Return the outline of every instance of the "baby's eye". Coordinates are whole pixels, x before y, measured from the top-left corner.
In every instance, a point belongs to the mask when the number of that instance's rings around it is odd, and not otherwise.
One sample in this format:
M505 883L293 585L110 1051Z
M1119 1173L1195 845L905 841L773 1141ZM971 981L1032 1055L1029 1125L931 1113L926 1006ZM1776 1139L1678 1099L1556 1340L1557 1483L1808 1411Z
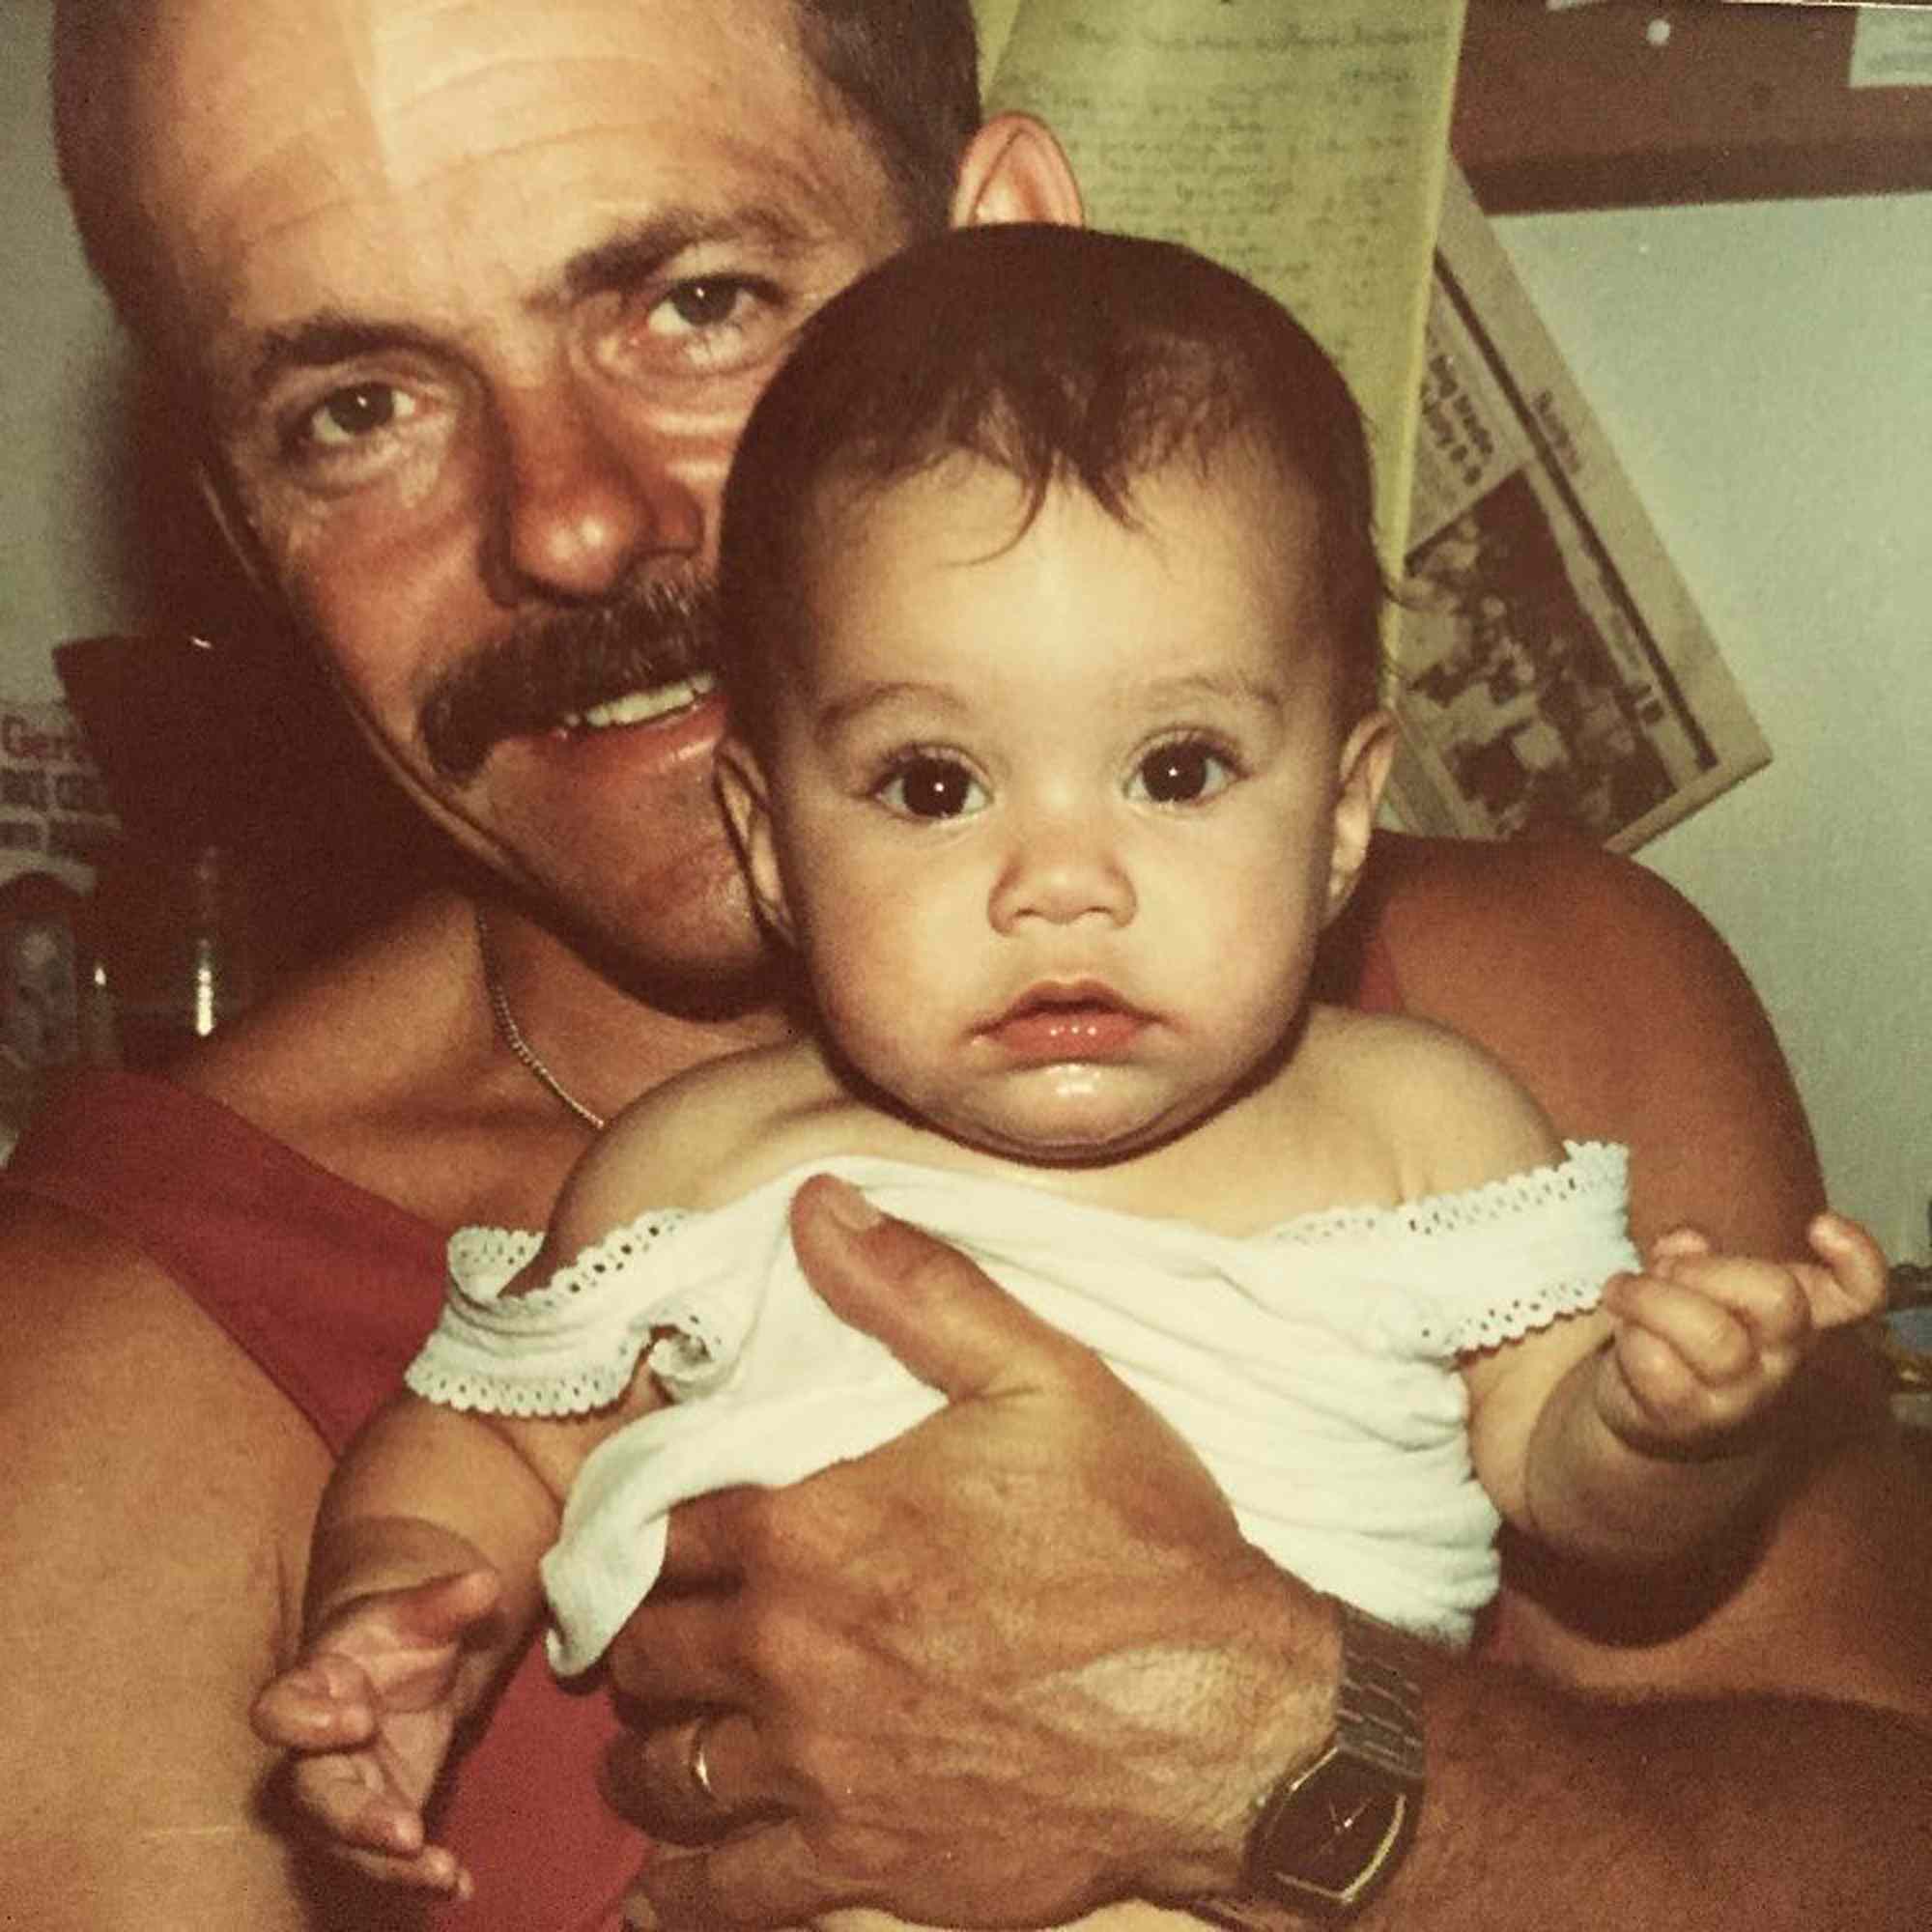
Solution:
M895 767L873 794L891 810L910 817L924 820L947 820L982 810L987 801L984 789L967 766L956 759L934 753L921 753L906 759Z
M374 382L351 385L331 392L303 418L300 428L303 439L315 449L341 449L368 439L406 421L414 412L414 403L406 393L390 384Z
M1228 760L1204 741L1185 739L1161 744L1142 757L1128 788L1131 796L1163 805L1192 804L1218 793L1234 781L1236 774Z

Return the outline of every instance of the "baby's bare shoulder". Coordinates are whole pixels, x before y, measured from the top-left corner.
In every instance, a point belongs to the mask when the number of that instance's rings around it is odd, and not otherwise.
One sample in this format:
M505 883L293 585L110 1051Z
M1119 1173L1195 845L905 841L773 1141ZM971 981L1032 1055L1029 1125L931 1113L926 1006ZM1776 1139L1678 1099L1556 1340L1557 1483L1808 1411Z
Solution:
M1313 1010L1302 1052L1325 1102L1390 1146L1410 1198L1460 1189L1562 1158L1561 1141L1541 1107L1510 1070L1488 1051L1445 1027L1410 1016L1320 1007Z
M808 1126L814 1120L843 1098L813 1048L797 1042L738 1052L692 1069L651 1091L617 1117L575 1171L560 1199L553 1233L560 1238L587 1241L653 1208L709 1208L742 1194L810 1154Z

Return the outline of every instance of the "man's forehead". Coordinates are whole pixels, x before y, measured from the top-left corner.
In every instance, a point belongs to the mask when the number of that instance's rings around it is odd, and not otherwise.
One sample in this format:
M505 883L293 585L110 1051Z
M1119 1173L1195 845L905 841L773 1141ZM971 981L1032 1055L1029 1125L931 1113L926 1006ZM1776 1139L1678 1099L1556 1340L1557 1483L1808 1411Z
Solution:
M142 152L155 162L146 190L173 257L182 298L203 330L282 327L313 308L409 309L434 290L482 300L534 295L568 263L661 213L694 230L738 207L771 228L790 203L801 226L842 219L840 168L852 132L829 114L789 33L789 0L721 9L694 0L580 0L531 9L515 0L255 0L238 15L209 0L184 0L183 29L168 59L149 70ZM807 137L815 127L840 133L836 151Z
M743 88L809 92L812 78L793 32L790 0L741 0L723 10L695 0L254 0L238 10L219 0L174 0L170 29L147 42L137 67L136 120L149 144L185 173L211 167L219 176L255 168L273 185L275 169L314 171L318 189L410 191L473 156L578 134L595 110L633 129L725 114ZM584 109L573 116L570 103L581 92Z

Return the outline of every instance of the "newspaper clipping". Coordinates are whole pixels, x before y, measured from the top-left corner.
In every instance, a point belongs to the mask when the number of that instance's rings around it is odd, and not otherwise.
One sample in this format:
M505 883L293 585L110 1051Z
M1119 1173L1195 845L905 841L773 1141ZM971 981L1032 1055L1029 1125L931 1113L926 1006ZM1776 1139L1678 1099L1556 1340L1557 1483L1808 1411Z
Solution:
M1391 817L1412 831L1498 838L1553 827L1579 831L1628 852L1767 762L1770 753L1708 631L1459 173L1452 169L1445 193L1426 338L1405 583L1396 652L1396 701L1406 744L1391 784Z

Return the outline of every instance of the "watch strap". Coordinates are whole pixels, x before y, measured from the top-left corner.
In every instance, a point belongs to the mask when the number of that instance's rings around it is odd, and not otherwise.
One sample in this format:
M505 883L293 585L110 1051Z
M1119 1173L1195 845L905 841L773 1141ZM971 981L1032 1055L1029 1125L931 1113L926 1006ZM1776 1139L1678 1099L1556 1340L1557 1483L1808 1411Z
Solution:
M1403 1664L1400 1634L1337 1600L1342 1638L1342 1677L1338 1687L1334 1731L1313 1761L1274 1785L1258 1804L1248 1836L1242 1892L1191 1900L1190 1910L1236 1932L1281 1932L1348 1918L1379 1891L1399 1865L1414 1832L1422 1797L1424 1766L1419 1688Z

